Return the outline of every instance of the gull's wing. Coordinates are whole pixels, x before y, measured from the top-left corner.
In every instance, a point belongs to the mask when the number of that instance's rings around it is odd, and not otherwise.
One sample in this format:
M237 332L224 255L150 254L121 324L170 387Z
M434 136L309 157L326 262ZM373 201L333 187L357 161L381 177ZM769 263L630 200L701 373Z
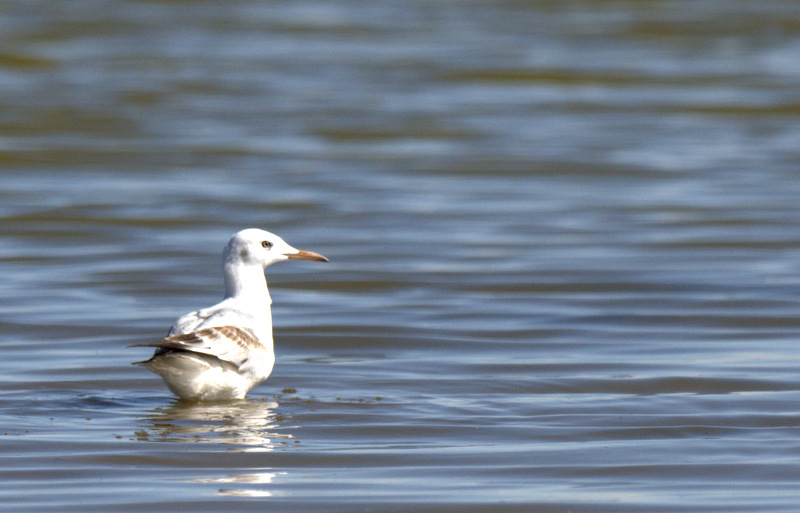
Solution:
M251 324L253 320L252 316L243 312L224 301L217 305L204 309L188 313L183 316L176 321L168 333L168 337L181 334L187 334L199 331L206 328L228 326L239 326Z
M263 352L265 348L250 329L231 326L220 326L201 329L188 333L169 336L157 342L139 344L135 344L129 347L147 346L159 348L154 357L161 355L171 350L180 351L187 351L209 355L231 363L241 369L247 362L252 352Z

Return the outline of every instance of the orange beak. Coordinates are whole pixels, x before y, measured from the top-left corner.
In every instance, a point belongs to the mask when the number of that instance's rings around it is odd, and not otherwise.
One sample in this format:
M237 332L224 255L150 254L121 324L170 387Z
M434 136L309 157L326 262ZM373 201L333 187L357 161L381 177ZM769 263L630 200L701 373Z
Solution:
M290 259L295 259L304 260L325 262L329 262L329 259L320 254L314 252L302 250L297 250L297 253L290 253L284 254Z

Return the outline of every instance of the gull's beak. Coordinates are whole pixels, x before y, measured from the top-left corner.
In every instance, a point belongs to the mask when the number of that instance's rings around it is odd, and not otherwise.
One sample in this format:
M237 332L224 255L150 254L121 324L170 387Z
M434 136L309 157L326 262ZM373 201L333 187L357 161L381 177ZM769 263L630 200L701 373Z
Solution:
M329 259L320 254L314 252L302 250L296 250L296 253L288 253L284 254L290 259L295 259L315 261L325 262L329 262Z

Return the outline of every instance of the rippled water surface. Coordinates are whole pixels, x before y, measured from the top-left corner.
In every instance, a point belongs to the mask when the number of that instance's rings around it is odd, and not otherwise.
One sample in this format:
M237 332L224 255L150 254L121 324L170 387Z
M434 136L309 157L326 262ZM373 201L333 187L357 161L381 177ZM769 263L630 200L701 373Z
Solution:
M0 512L118 511L523 512L795 512L800 504L800 8L796 1L602 1L204 2L87 0L74 2L10 1L0 5L0 455ZM329 256L331 264L292 262L269 267L277 356L274 374L240 403L184 404L175 400L158 377L130 364L149 352L125 346L161 338L177 316L220 300L219 253L232 232L251 226L275 231L291 244Z

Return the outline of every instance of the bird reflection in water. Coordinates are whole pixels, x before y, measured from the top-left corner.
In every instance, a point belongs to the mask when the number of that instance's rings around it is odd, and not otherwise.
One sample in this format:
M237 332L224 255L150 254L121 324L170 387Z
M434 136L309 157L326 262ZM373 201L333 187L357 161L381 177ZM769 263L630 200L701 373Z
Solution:
M219 488L215 494L216 495L236 497L270 497L274 495L271 491L252 485L260 485L271 484L276 476L286 474L286 472L263 471L241 474L235 474L217 478L200 478L189 480L191 482L202 483L251 485L247 487L237 488Z
M292 438L291 434L275 432L281 428L278 422L279 416L275 413L278 403L267 400L243 400L219 403L187 403L176 400L170 407L153 409L151 414L143 419L146 426L143 430L136 433L139 438L152 441L230 444L243 451L270 451L279 445L286 445L288 439Z
M239 452L271 452L277 447L287 445L292 437L281 424L281 418L275 411L278 406L277 402L264 399L214 403L188 403L177 400L168 407L154 409L142 421L142 428L136 434L139 439L154 442L183 442L217 444L221 447ZM212 495L235 497L271 497L273 492L269 488L275 478L286 473L272 468L264 460L264 465L246 465L240 468L231 468L232 472L226 475L213 475L216 470L209 470L212 475L197 470L194 477L184 481L194 483L200 483L213 486Z

